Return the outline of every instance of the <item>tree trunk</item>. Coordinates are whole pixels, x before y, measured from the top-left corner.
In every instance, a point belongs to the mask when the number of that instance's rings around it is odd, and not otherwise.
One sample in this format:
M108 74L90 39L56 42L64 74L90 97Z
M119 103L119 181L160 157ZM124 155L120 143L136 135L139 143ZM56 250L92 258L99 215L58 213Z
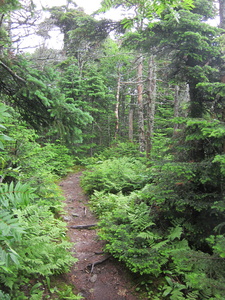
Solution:
M115 112L116 122L115 135L115 139L117 138L119 130L119 110L120 96L120 92L121 80L120 67L118 70L117 90L116 97L116 103Z
M1 33L3 25L4 15L5 14L0 14L0 35ZM4 47L4 43L1 43L0 46L0 56L4 55L3 54ZM2 40L1 34L0 37Z
M223 28L224 30L225 28L225 0L219 0L219 10L220 22L219 27Z
M225 29L225 0L219 0L219 8L220 22L219 27L223 29ZM220 81L224 83L225 81L225 66L224 63L221 67L220 74ZM221 116L222 122L225 122L225 108L223 105ZM225 153L225 141L223 144L223 153Z
M202 95L196 87L198 82L192 81L194 82L189 82L190 101L190 111L189 113L191 118L202 118L203 114L204 107L203 106L203 102Z
M149 159L151 153L152 147L152 143L154 131L154 122L155 112L156 92L156 65L154 60L154 56L152 55L149 60L148 83L147 81L147 130L146 151L146 155Z
M145 148L146 144L144 126L144 122L143 103L143 85L142 81L143 71L143 57L141 54L140 57L138 59L137 78L137 82L138 100L138 123L139 141L139 148L140 152L145 152Z
M180 107L179 98L179 87L177 84L175 87L174 103L174 115L175 119L177 117L179 117L179 105ZM178 123L175 123L174 126L174 132L173 134L175 135L178 129Z
M132 143L133 139L133 122L134 110L131 106L129 112L129 141L131 141Z

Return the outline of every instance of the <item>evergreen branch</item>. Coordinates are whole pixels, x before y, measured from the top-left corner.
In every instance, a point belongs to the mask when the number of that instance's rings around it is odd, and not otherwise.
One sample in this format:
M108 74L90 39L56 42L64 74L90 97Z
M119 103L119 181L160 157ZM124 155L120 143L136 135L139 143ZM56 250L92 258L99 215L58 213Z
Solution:
M22 78L15 73L6 65L1 61L0 60L0 65L10 73L14 79L16 79L26 84L26 80Z

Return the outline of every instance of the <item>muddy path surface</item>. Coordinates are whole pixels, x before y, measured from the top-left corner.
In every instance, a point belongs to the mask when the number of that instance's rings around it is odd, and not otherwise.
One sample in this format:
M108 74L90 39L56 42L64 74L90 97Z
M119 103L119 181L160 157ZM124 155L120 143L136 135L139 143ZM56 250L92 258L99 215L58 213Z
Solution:
M70 273L66 275L69 283L75 286L81 295L87 300L137 300L144 299L135 294L135 285L130 274L124 267L124 265L115 260L106 253L103 252L104 242L98 239L95 227L88 229L78 229L72 228L80 225L84 226L89 225L96 224L98 221L88 206L88 197L84 194L80 185L80 179L82 172L68 175L60 184L65 198L65 209L66 213L64 219L68 225L68 233L70 240L73 244L73 248L74 256L78 258L78 262L73 266Z

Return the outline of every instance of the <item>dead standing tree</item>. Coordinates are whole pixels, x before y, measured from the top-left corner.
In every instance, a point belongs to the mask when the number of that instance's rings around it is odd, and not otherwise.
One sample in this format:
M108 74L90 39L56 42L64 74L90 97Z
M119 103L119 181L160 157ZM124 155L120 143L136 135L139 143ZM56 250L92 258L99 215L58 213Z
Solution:
M121 79L121 67L119 64L118 68L118 72L117 85L116 102L115 113L116 123L115 134L115 138L116 140L118 135L119 129L119 111L120 99L120 95Z
M154 130L155 109L156 97L156 63L153 55L150 56L148 67L147 90L147 98L146 102L147 110L147 128L146 137L147 135L146 142L146 157L149 158L151 153L152 145Z
M138 58L137 77L137 88L138 96L137 94L138 106L138 123L139 143L139 149L141 153L145 152L146 148L146 142L144 124L144 118L143 99L143 57L141 54Z

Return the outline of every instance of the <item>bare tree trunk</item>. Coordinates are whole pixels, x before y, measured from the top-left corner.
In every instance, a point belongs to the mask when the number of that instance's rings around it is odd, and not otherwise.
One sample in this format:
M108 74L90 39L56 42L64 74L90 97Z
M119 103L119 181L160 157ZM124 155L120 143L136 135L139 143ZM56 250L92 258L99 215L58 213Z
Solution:
M152 143L154 131L154 122L155 112L156 92L156 65L154 60L154 56L152 55L149 60L149 67L147 85L147 138L146 155L149 159L152 148Z
M1 31L3 26L4 14L0 14L0 31ZM3 54L4 44L1 43L0 48L0 56L4 55Z
M118 77L117 86L116 103L115 112L116 122L115 135L115 139L117 138L119 130L119 111L120 97L120 93L121 79L120 68L118 68Z
M174 103L174 117L179 117L179 105L180 107L179 100L179 87L177 84L175 87ZM178 123L175 123L174 126L174 132L173 134L175 135L178 129Z
M129 132L128 134L130 143L131 142L133 142L134 136L134 109L133 104L134 106L133 100L133 96L131 96L131 99L129 113Z
M219 0L219 10L220 22L219 27L223 28L224 30L225 28L225 0Z
M219 27L222 27L220 28L225 29L225 0L219 0L219 8L220 22ZM221 67L220 74L220 80L223 84L225 81L225 66L224 63ZM221 117L223 123L225 120L225 107L222 108ZM223 153L225 153L225 141L223 144Z
M146 142L145 137L144 122L143 103L143 85L142 81L143 71L143 57L141 54L138 60L137 77L137 82L138 100L138 123L139 141L139 148L140 152L145 152L145 148Z

